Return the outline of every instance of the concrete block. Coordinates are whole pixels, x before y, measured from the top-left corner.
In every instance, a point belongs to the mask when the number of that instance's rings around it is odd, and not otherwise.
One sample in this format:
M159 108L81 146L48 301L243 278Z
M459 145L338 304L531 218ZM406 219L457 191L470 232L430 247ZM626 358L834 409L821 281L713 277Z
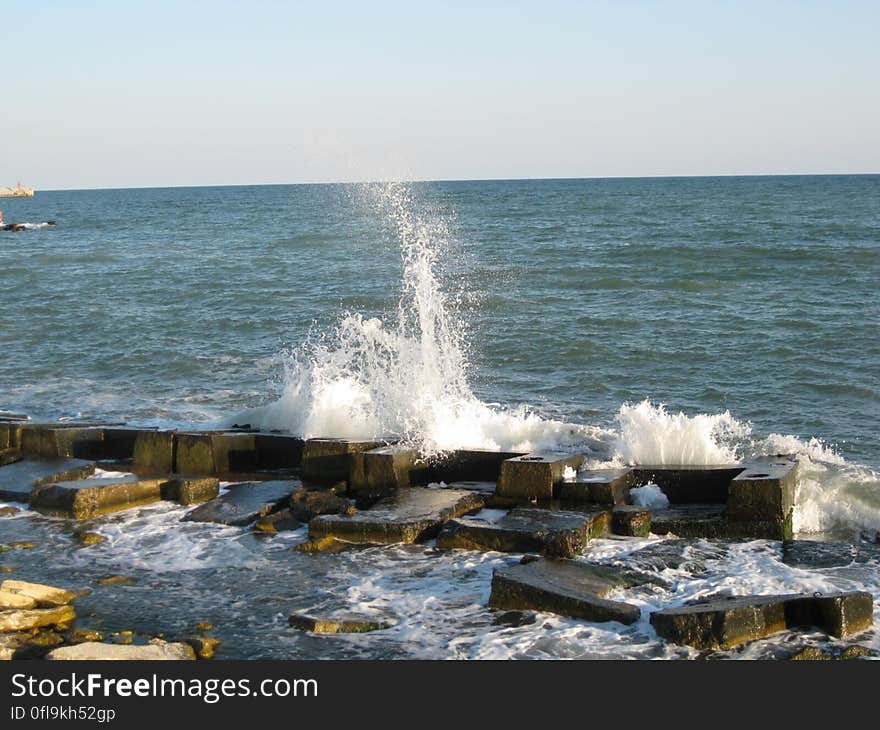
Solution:
M559 452L540 452L508 459L502 463L496 493L500 496L528 501L537 499L548 500L554 498L554 488L563 482L566 468L576 469L583 463L584 455Z
M365 484L364 461L364 452L387 445L386 442L373 440L369 441L320 438L306 440L303 448L302 461L302 470L303 480L317 484L333 484L343 481L353 484Z
M137 434L134 444L133 461L133 470L141 473L154 474L169 474L173 472L175 467L175 453L176 449L175 430L144 430Z
M728 506L728 517L732 520L745 520L760 521L785 520L793 509L797 475L797 462L794 458L781 456L763 458L747 463L741 473L734 477L730 483Z

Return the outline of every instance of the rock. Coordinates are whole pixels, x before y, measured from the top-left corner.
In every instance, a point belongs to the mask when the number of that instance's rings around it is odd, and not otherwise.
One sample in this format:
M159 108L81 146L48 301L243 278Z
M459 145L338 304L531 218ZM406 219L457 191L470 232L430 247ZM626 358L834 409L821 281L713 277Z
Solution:
M48 460L23 460L0 468L0 500L18 502L28 502L31 492L35 487L52 482L85 478L94 473L94 463L76 459L50 459Z
M621 505L614 508L612 512L612 532L617 535L640 537L647 537L651 532L652 517L650 509L628 505Z
M491 550L505 552L538 552L549 557L573 557L582 552L591 536L607 533L610 526L611 511L603 510L588 512L519 507L512 510L498 521L492 522L476 518L465 518L453 520L445 526L438 537L438 549L448 549Z
M430 458L427 463L428 468L427 481L437 483L442 482L449 483L462 481L467 482L490 482L494 483L498 481L503 463L509 459L523 456L524 452L502 452L489 450L469 449L461 449L442 453Z
M31 597L21 594L4 590L0 587L0 610L19 609L28 609L37 607L37 602Z
M213 630L215 628L214 624L204 621L200 621L195 624L195 628L197 631L204 632Z
M563 482L565 469L577 469L583 462L584 457L580 454L569 454L562 452L540 452L508 459L502 463L497 485L496 495L526 501L538 499L548 500L554 498L554 488Z
M23 540L19 541L14 541L7 544L8 549L13 550L27 550L36 548L39 544L33 541Z
M190 645L183 643L170 643L156 639L145 645L123 645L92 642L86 642L71 646L60 647L49 652L45 657L49 660L150 660L195 660L195 653Z
M355 617L333 618L318 618L303 614L294 614L289 617L289 625L300 630L324 634L351 633L361 633L382 630L389 628L393 625L386 622Z
M80 520L93 518L100 515L144 505L161 500L161 488L164 480L156 478L150 479L139 478L133 475L125 475L116 477L101 477L69 481L62 481L37 487L30 494L30 507L43 514Z
M225 494L190 511L183 517L182 521L208 522L240 526L249 524L257 519L280 509L297 487L301 486L301 482L294 480L281 481L249 482L231 485Z
M505 611L496 615L493 619L493 624L514 627L518 627L532 625L536 623L537 619L536 615L532 612L522 611Z
M795 568L816 569L844 567L855 563L859 564L874 560L880 562L880 547L866 543L850 543L802 540L783 541L782 550L782 562Z
M362 441L343 439L308 439L305 443L302 456L302 473L304 481L319 484L333 484L343 481L353 484L361 485L365 484L364 461L364 452L385 446L387 442L379 441Z
M102 632L92 629L71 629L65 633L65 639L68 644L77 644L89 642L100 642L104 641L104 636Z
M42 659L51 648L64 642L63 637L51 630L34 630L32 631L7 634L0 635L0 659L29 660Z
M25 645L30 638L31 634L27 633L11 633L7 634L0 634L0 661L6 661L16 659L16 653L21 647Z
M609 561L615 565L628 567L647 572L658 573L668 569L679 570L695 576L701 576L707 573L706 561L723 559L728 552L724 543L675 539L667 539L648 544L644 547L625 555L613 558Z
M114 575L97 580L98 584L102 586L115 585L130 585L138 583L138 579L134 577L122 575Z
M85 532L77 535L79 542L84 546L91 546L105 542L106 538L100 534L95 532Z
M175 459L175 432L170 430L162 430L152 431L146 430L139 432L135 439L133 453L133 470L141 473L154 474L169 474L174 471Z
M35 601L37 606L42 608L63 606L71 603L77 596L75 592L47 585L17 580L8 579L0 583L0 591L15 593L29 598Z
M9 516L17 514L21 511L19 508L12 506L7 506L0 508L0 516Z
M531 610L554 613L590 621L618 621L625 624L635 623L640 617L640 609L634 605L605 598L612 590L628 587L641 582L628 573L612 567L592 565L571 561L547 560L533 560L527 563L497 569L493 572L492 587L489 603L490 608L510 610Z
M12 449L0 449L0 466L4 466L10 464L21 461L23 457L19 451Z
M0 632L26 631L49 626L61 626L65 627L75 620L75 612L72 606L64 605L51 608L19 609L0 611Z
M593 470L578 472L574 480L566 480L555 486L555 494L559 500L578 502L591 502L612 505L622 505L627 501L629 490L636 485L635 472L630 468L619 468L621 469Z
M194 477L178 475L161 485L161 499L170 500L185 505L199 504L215 498L219 495L219 479L215 477Z
M127 645L131 645L134 641L134 631L130 630L123 630L121 631L111 633L111 640L114 644Z
M726 649L788 629L815 626L836 637L843 637L866 630L873 622L873 601L870 594L854 592L814 596L806 595L744 596L711 601L652 613L650 620L658 635L676 643L685 644L701 649L710 648Z
M846 660L859 659L867 657L874 657L879 656L877 652L872 650L867 647L857 645L853 645L845 648L838 657L841 660Z
M274 534L283 531L288 531L295 530L302 526L302 523L294 517L290 509L284 509L259 518L254 524L253 529L257 532L269 534Z
M291 549L297 552L301 552L311 554L325 553L330 554L336 554L359 547L356 543L344 541L331 536L306 541L291 548Z
M221 641L213 637L199 636L186 636L180 638L180 641L190 646L198 659L206 660L214 658L216 647L220 645Z
M817 647L807 646L796 652L796 653L789 657L789 660L801 661L806 660L810 661L821 660L829 660L834 659L832 655L823 651Z
M315 517L309 524L309 536L313 541L328 536L355 543L412 543L436 536L442 524L448 520L481 507L483 503L478 494L463 490L441 490L418 487L411 487L379 501L372 509L351 515L323 515Z
M17 570L17 566L5 565L0 565L0 574L9 574L13 573Z
M309 490L303 487L299 487L292 494L290 500L290 513L301 522L310 522L314 517L324 514L354 515L356 511L352 504L346 499L338 496L332 492Z

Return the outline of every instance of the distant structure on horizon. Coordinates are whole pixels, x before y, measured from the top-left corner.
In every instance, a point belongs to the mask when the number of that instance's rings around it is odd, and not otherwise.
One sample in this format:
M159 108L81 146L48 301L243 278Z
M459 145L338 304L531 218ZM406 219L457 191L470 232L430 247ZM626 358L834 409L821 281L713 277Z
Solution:
M23 187L19 180L17 187L13 188L9 187L5 188L0 188L0 198L25 197L34 197L35 193L35 189L33 188Z

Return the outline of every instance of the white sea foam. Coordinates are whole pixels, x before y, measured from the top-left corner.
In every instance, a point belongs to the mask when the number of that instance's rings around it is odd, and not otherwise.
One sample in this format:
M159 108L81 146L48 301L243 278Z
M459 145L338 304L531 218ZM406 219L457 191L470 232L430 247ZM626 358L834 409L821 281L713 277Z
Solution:
M648 507L652 509L666 509L669 505L669 499L659 486L651 482L640 487L634 488L630 490L629 494L632 504L639 506Z
M623 461L628 464L677 465L713 465L730 463L737 460L739 446L751 432L750 425L737 420L728 412L713 415L701 414L690 416L680 412L676 414L669 413L663 404L656 405L647 400L637 404L623 404L617 415L619 430L616 448Z

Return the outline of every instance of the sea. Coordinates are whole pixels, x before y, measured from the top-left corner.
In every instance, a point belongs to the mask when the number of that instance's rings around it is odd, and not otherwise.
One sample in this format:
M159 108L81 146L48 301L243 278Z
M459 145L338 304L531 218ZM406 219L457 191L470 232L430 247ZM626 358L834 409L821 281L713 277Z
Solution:
M0 231L0 409L42 419L123 421L146 426L221 426L246 423L308 436L395 438L432 453L460 447L581 451L592 468L641 463L716 464L763 454L793 453L800 462L795 527L799 538L873 545L880 523L880 175L515 180L40 191L31 199L0 200L5 221L36 224L18 233ZM101 576L124 573L137 583L101 587L79 601L97 629L175 635L202 621L214 622L226 658L693 658L702 654L658 640L647 620L650 611L717 594L867 590L880 600L877 560L812 570L784 563L780 543L769 541L675 543L658 538L593 540L581 559L614 563L641 561L657 574L658 583L621 594L642 608L643 620L631 626L589 623L542 613L525 626L502 623L486 607L492 570L519 557L496 553L438 552L432 544L370 548L337 555L303 555L289 549L306 538L304 529L263 539L242 528L178 522L184 508L165 503L101 518L89 526L109 539L98 546L78 548L68 523L24 512L0 520L0 542L34 540L37 548L0 554L21 576L69 586L94 586ZM393 628L363 635L313 636L287 628L293 612L362 614L387 619ZM777 658L804 642L833 646L819 634L784 635L712 657ZM880 632L860 636L860 643L880 652ZM640 560L652 550L675 560Z

